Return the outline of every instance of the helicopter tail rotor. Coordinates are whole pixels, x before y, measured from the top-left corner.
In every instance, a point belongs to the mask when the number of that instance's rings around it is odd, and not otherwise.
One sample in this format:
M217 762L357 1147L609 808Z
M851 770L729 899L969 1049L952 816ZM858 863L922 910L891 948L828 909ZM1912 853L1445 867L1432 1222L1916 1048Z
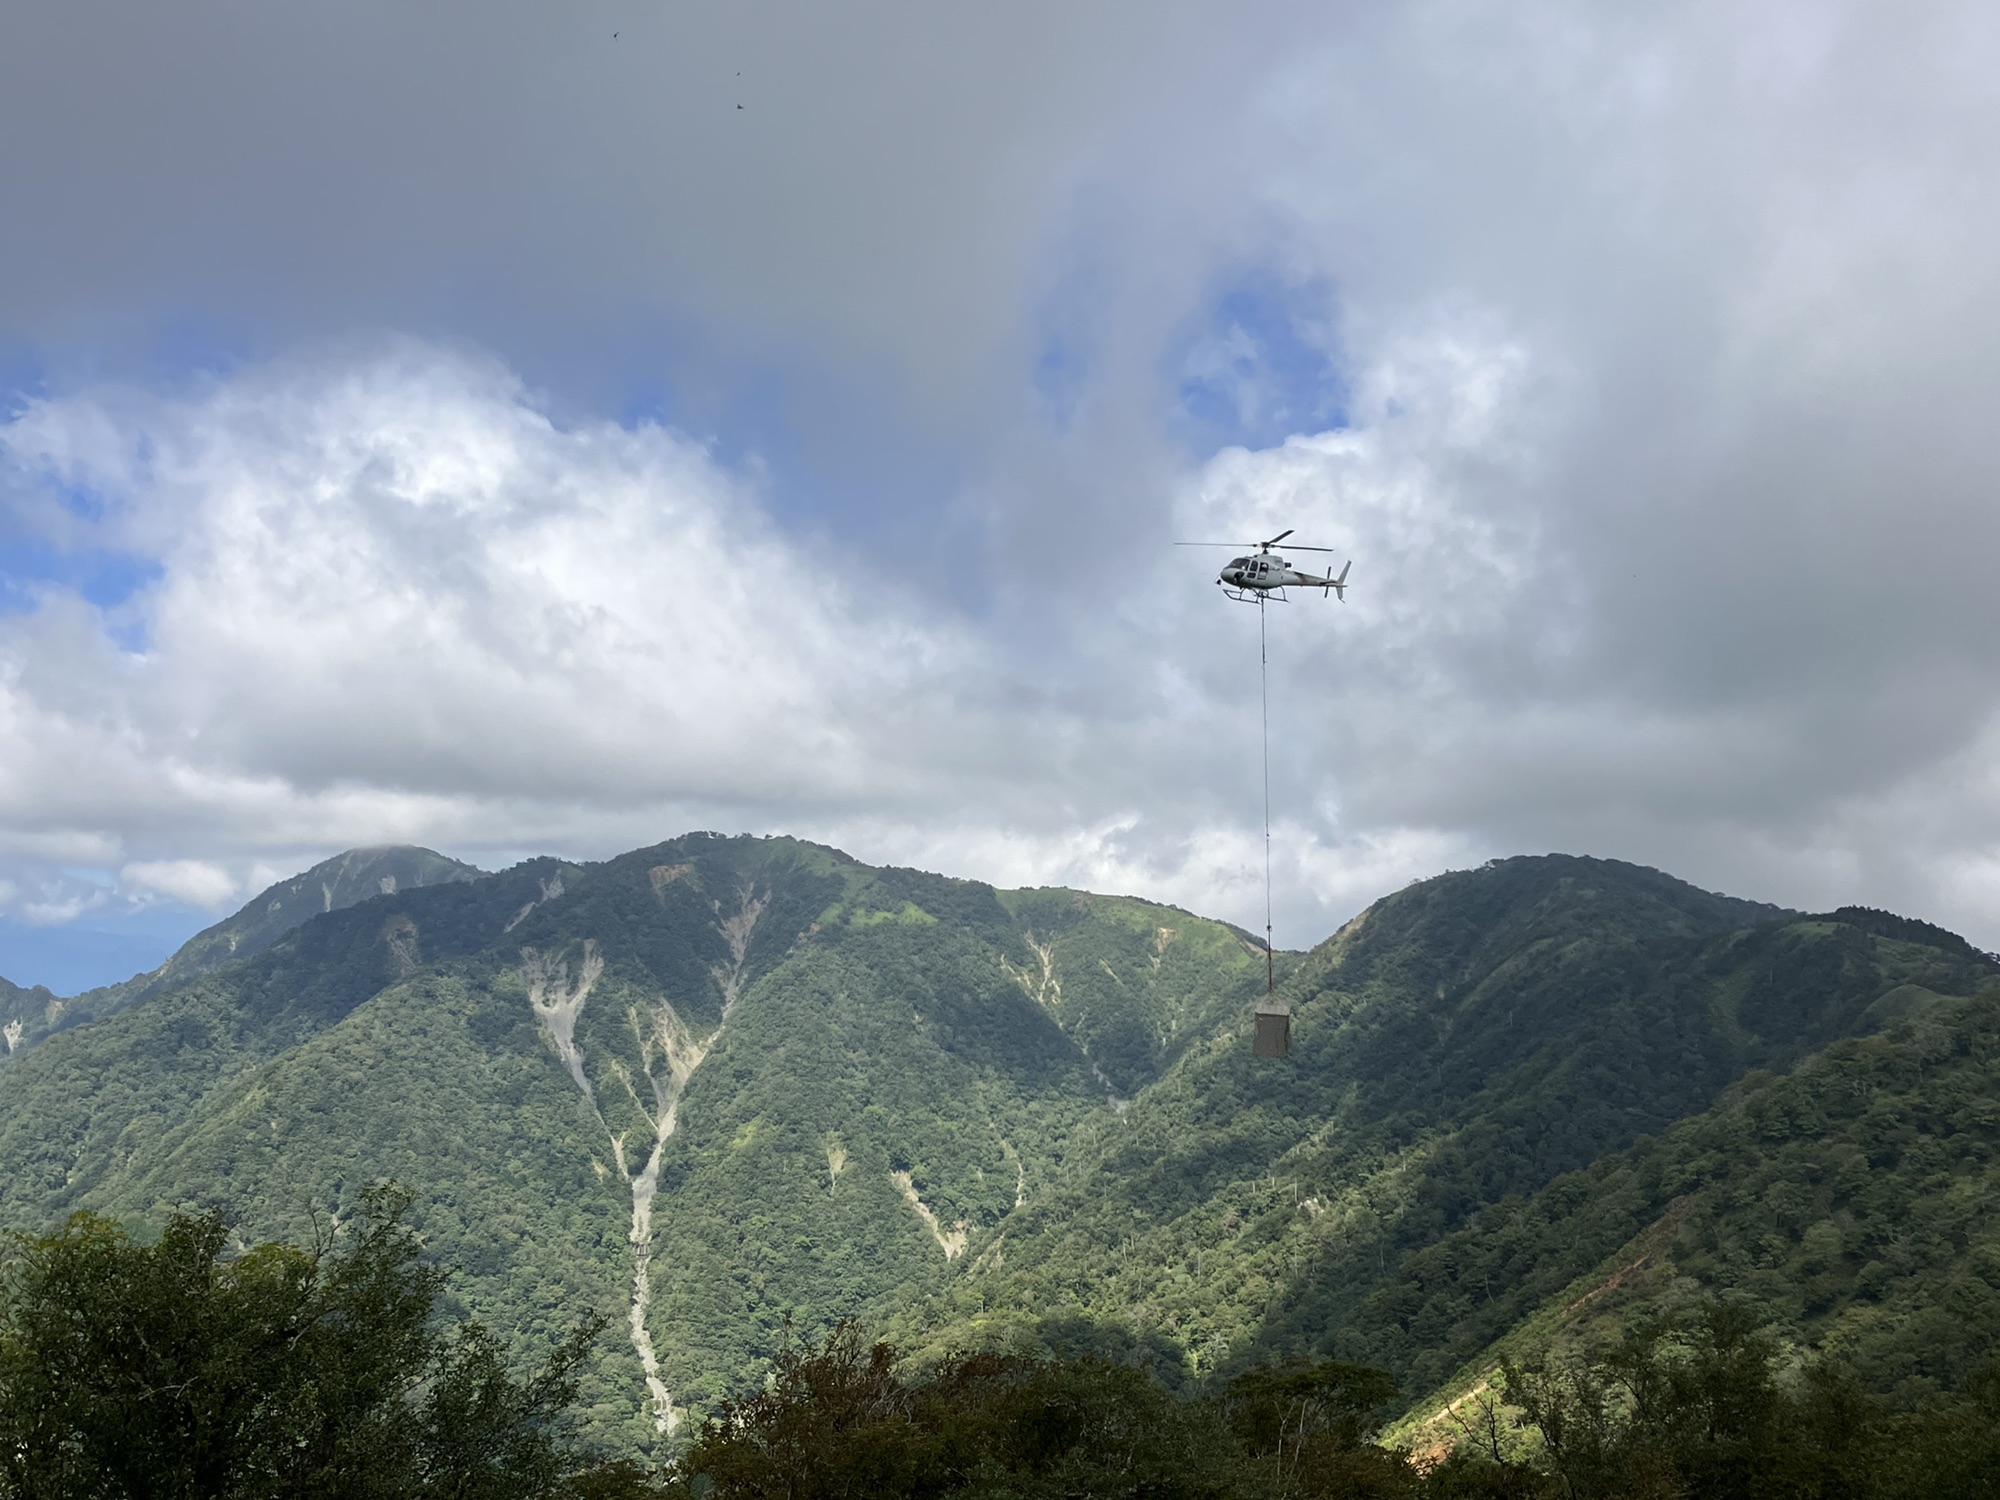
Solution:
M1325 589L1334 592L1340 601L1344 603L1344 592L1346 581L1351 565L1351 559L1343 568L1337 577L1329 577Z

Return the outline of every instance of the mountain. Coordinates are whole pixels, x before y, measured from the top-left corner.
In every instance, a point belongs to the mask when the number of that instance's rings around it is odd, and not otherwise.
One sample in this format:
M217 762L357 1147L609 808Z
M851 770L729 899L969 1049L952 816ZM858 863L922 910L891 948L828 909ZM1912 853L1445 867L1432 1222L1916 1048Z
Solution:
M1357 1332L1356 1312L1400 1277L1399 1265L1493 1204L1528 1193L1705 1107L1751 1069L1783 1070L1832 1041L1876 1025L1871 1007L1899 986L1964 996L2000 972L1971 948L1878 938L1842 921L1789 921L1774 909L1707 895L1653 872L1602 860L1516 859L1422 883L1381 901L1307 958L1280 991L1293 1005L1293 1055L1283 1066L1260 1062L1227 1041L1199 1052L1143 1096L1051 1192L1013 1218L1000 1244L906 1317L899 1331L934 1345L992 1338L1051 1315L1121 1324L1162 1351L1167 1370L1226 1371L1247 1359L1313 1352L1385 1365L1416 1386L1449 1372L1428 1355L1452 1336L1446 1327L1399 1339Z
M1605 1347L1620 1329L1675 1316L1707 1296L1747 1303L1794 1347L1834 1350L1866 1386L1910 1406L1962 1385L2000 1350L2000 990L1971 1000L1914 993L1891 991L1885 1032L1836 1044L1785 1078L1759 1070L1739 1082L1711 1109L1552 1183L1532 1197L1500 1204L1405 1261L1396 1280L1379 1288L1354 1311L1355 1336L1377 1347L1403 1350L1440 1389L1421 1417L1485 1381L1504 1355Z
M112 1016L60 1033L0 1075L0 1217L41 1226L80 1206L143 1218L168 1202L225 1201L258 1233L308 1234L310 1205L338 1207L383 1175L416 1189L418 1225L480 1313L534 1341L595 1310L631 1336L606 1345L586 1400L606 1438L642 1449L681 1414L756 1376L792 1321L807 1329L847 1315L878 1318L1056 1176L1069 1145L1195 1047L1244 1016L1263 981L1263 954L1236 930L1150 903L1061 891L1007 892L911 871L874 870L813 844L694 836L589 867L541 859L480 880L397 891L315 916L263 952L167 986Z
M42 986L27 991L0 978L0 1031L7 1043L6 1057L32 1046L54 1031L107 1016L169 985L190 980L234 959L253 956L308 919L381 894L446 882L473 880L484 874L478 868L412 845L351 850L314 866L295 878L272 885L230 917L196 934L158 969L69 998L59 998Z
M415 1190L415 1221L469 1309L535 1346L593 1311L612 1321L584 1399L602 1441L643 1452L762 1372L785 1339L855 1316L927 1356L954 1344L1036 1340L1141 1357L1182 1383L1268 1356L1311 1351L1388 1366L1417 1397L1550 1323L1549 1306L1671 1215L1636 1161L1754 1097L1785 1097L1840 1057L1980 1013L2000 965L1941 929L1858 908L1813 918L1708 893L1631 864L1558 856L1506 860L1416 884L1377 903L1311 953L1278 955L1279 990L1295 1011L1291 1058L1253 1059L1249 1016L1265 985L1262 949L1242 931L1157 904L1060 889L1009 891L910 870L878 869L802 841L693 835L593 865L538 859L497 874L367 894L358 875L285 932L242 923L120 1009L63 1030L0 1070L0 1223L40 1229L83 1206L146 1222L172 1203L226 1203L253 1236L304 1235L383 1176ZM1721 1223L1750 1225L1761 1165L1701 1149ZM1957 1052L1970 1112L1993 1093L1991 1055L1975 1037ZM1879 1257L1893 1322L1918 1262ZM1676 1273L1727 1290L1723 1262L1683 1253ZM1871 1377L1892 1387L1909 1347L1886 1337ZM1826 1272L1818 1250L1773 1272L1783 1284ZM1922 1152L1883 1170L1917 1185Z
M479 880L486 871L417 846L386 846L349 850L263 891L230 917L197 934L149 978L158 986L207 972L229 960L258 954L308 919L382 895L447 883Z
M45 1030L61 1013L62 1001L45 986L22 987L0 977L0 1037L5 1043L5 1055L9 1056L28 1043L28 1030L32 1026Z

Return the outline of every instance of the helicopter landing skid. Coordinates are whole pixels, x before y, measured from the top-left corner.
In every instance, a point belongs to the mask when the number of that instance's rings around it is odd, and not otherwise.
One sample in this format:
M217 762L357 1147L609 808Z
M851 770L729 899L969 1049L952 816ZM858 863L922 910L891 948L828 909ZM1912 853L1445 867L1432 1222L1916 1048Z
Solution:
M1245 588L1232 588L1224 585L1224 596L1235 602L1250 604L1260 604L1266 602L1289 602L1283 588L1260 590Z

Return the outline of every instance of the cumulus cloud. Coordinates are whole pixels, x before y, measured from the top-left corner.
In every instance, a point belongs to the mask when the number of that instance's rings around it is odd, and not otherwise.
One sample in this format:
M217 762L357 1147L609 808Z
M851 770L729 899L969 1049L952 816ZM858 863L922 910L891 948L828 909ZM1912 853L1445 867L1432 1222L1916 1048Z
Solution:
M121 650L101 614L65 595L12 622L5 708L23 752L13 763L10 821L53 823L76 805L124 805L123 817L227 822L269 843L315 842L359 819L384 834L449 824L455 809L509 804L639 806L690 791L716 801L876 795L879 743L909 732L913 681L949 682L950 633L916 630L773 530L748 486L725 475L697 445L657 428L557 427L492 362L399 342L385 354L265 367L178 401L114 390L35 404L5 428L5 448L22 480L103 496L106 536L158 560L161 576L124 606L141 644Z
M87 889L52 897L24 902L19 909L21 917L32 926L57 926L71 922L85 913L105 904L108 899L107 893L100 889Z
M35 403L0 431L16 491L94 494L101 540L157 560L156 580L106 608L57 589L0 628L10 746L0 817L29 840L134 851L119 867L125 892L214 908L248 887L243 867L273 851L405 838L470 849L551 845L600 853L692 824L789 828L995 878L1139 886L1249 915L1262 886L1261 848L1242 833L1257 744L1245 705L1254 613L1227 607L1207 589L1213 557L1154 562L1097 633L1074 643L1083 675L1053 684L973 621L897 592L895 568L824 542L807 547L771 522L753 485L686 438L655 426L558 425L491 359L396 341L248 369L177 398L113 388ZM1394 440L1339 433L1261 455L1227 454L1189 492L1189 525L1262 524L1280 509L1372 554L1381 585L1346 620L1375 655L1422 657L1466 626L1419 616L1387 583L1418 584L1446 510L1421 514L1415 473ZM1362 829L1364 875L1332 879L1309 786L1301 785L1281 864L1296 877L1314 862L1309 909L1359 900L1395 848L1405 877L1439 840ZM1436 585L1492 584L1507 544L1474 561L1458 540ZM1499 595L1468 586L1459 614L1481 620ZM1278 719L1295 736L1320 724L1325 703ZM1466 419L1450 401L1410 424ZM1346 504L1306 497L1333 475ZM1323 644L1332 616L1304 619Z
M126 864L119 873L120 885L126 893L141 896L152 894L208 910L219 910L239 898L242 892L236 879L219 866L204 861L183 859L158 861L138 861Z

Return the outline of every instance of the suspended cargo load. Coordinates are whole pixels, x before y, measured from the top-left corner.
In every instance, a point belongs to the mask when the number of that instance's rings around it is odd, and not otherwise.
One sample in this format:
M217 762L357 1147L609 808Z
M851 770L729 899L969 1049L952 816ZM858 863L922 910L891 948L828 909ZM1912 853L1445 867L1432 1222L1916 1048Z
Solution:
M1253 1055L1260 1058L1285 1058L1289 1055L1290 1032L1290 1007L1286 1003L1267 1000L1256 1007Z

